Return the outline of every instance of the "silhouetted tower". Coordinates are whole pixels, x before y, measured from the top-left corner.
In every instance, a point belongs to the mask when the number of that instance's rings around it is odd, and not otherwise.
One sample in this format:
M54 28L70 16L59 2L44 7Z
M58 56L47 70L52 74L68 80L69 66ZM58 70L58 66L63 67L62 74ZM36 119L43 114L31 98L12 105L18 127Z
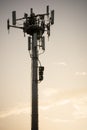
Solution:
M17 19L16 16L16 11L13 11L12 14L12 25L10 25L9 20L8 18L7 23L7 27L9 31L10 27L19 28L17 29L22 29L24 33L24 37L25 35L25 33L29 35L28 40L28 48L32 62L31 67L32 65L32 71L31 69L32 73L32 108L31 115L32 113L31 120L31 130L38 130L38 83L40 83L43 79L44 66L42 66L40 61L39 58L39 54L43 53L45 50L45 38L43 34L44 34L46 31L49 38L50 34L50 25L53 25L54 23L54 10L51 11L51 13L49 13L49 6L47 6L46 9L46 13L42 14L37 14L37 15L34 13L32 7L30 10L30 15L29 17L27 13L25 13L23 18L21 18ZM21 20L24 20L23 25L24 26L17 26L17 22Z

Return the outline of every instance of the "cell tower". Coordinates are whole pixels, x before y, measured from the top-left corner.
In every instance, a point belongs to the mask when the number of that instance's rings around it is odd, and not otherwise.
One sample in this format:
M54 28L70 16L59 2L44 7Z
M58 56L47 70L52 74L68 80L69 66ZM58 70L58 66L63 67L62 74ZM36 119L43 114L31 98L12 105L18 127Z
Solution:
M26 33L27 34L29 35L28 40L28 48L30 55L32 63L31 64L32 68L31 72L32 70L32 107L31 116L32 114L31 119L31 130L39 130L38 125L38 83L40 83L43 79L44 66L42 66L40 60L39 61L39 56L41 49L44 53L45 49L45 39L44 34L46 31L49 38L50 34L50 26L54 24L54 11L53 9L50 13L49 10L49 6L47 6L46 9L46 13L42 14L37 14L37 15L33 12L33 8L30 9L30 15L29 17L27 13L24 13L24 17L20 18L17 19L16 16L16 11L13 11L12 14L12 24L11 26L8 18L7 23L7 28L9 32L10 27L21 29L22 29L24 33L24 37ZM23 23L22 26L19 26L18 21L19 23L22 19Z

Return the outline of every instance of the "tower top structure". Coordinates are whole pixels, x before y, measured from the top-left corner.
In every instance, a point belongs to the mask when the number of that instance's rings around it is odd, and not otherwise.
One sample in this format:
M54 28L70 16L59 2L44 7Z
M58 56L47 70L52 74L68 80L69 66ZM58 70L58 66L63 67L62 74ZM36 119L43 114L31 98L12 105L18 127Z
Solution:
M42 14L35 14L32 7L30 10L30 15L29 15L26 13L24 13L24 17L20 18L16 18L16 11L12 11L12 25L10 25L10 22L8 18L7 23L7 27L9 31L10 27L21 29L23 30L24 34L25 37L25 34L28 34L32 36L34 32L35 33L36 31L37 35L37 38L40 39L44 33L45 32L47 32L48 38L50 35L50 26L54 24L54 10L50 11L49 8L48 4L46 8L46 13ZM19 26L18 23L19 22L22 20L23 22L22 26Z

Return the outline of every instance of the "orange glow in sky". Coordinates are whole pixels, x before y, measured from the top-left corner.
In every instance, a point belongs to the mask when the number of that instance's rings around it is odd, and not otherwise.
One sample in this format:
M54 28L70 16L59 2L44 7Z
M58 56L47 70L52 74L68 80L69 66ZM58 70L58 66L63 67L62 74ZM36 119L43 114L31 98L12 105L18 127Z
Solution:
M26 11L26 13L30 13L30 8L32 7L36 13L44 13L45 11L46 5L50 5L50 9L55 9L55 24L51 28L51 35L49 41L46 37L46 50L44 54L40 56L41 63L45 68L44 75L44 79L42 83L38 86L39 88L39 129L42 130L87 130L87 1L85 0L49 0L45 1L39 0L13 0L15 1L8 0L6 1L4 0L0 2L0 63L0 130L31 130L31 61L28 50L27 45L27 36L23 38L23 32L19 30L15 29L11 29L9 35L6 27L6 22L9 17L11 23L11 12L16 9L17 13L17 17L22 17Z

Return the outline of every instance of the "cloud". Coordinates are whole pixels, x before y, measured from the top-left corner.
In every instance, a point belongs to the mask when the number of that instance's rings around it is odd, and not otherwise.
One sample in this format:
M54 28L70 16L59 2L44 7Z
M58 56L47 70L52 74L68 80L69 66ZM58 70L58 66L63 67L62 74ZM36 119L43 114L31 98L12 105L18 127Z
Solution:
M4 118L15 115L25 114L29 114L29 109L31 108L25 107L20 107L22 108L18 107L14 107L16 108L13 108L7 111L0 112L0 118Z
M83 119L87 119L87 92L85 88L84 92L81 88L80 91L78 88L78 92L76 89L76 93L75 90L72 92L73 94L70 96L69 97L65 96L62 98L56 100L56 101L49 104L48 105L47 107L45 106L42 107L43 113L45 112L46 118L51 121L56 123L59 122L66 122L78 120ZM73 95L74 93L76 94L74 95ZM64 95L62 94L61 94L62 96ZM68 94L67 92L66 95ZM71 92L70 93L71 95Z
M53 64L57 66L57 65L66 67L67 65L67 63L65 62L54 62Z
M87 72L76 72L75 75L78 76L87 76Z
M44 89L43 94L47 97L51 97L57 94L59 92L54 88L49 87Z
M44 118L52 122L56 123L61 122L65 122L66 123L72 120L63 119L59 118L50 118L49 120L49 117Z
M70 103L70 99L64 99L63 101L62 99L59 103L59 105L65 105L69 103Z
M67 66L67 63L65 62L59 62L58 64L62 66Z
M87 118L87 96L85 94L83 97L79 98L80 99L76 101L73 105L75 109L74 113L72 114L74 115L76 119L83 118Z
M87 92L85 88L84 93L81 88L80 91L78 88L78 92L76 89L76 92L75 91L75 90L71 93L76 93L74 96L72 96L70 91L66 92L65 91L65 95L68 95L69 92L71 94L67 97L68 96L64 96L64 93L61 93L61 98L59 98L57 97L55 101L51 101L46 104L45 102L42 106L42 104L39 104L39 111L41 114L40 113L41 118L43 118L55 123L60 122L66 122L64 123L71 121L73 121L81 119L87 119ZM2 119L12 116L20 116L22 114L31 115L31 106L28 106L24 104L22 104L20 108L20 106L18 106L7 111L0 112L0 119ZM53 93L54 97L57 93L54 91L51 95L51 97ZM78 94L79 92L79 96Z
M66 119L60 119L56 118L56 119L51 120L56 123L61 122L65 122L66 123L72 121L69 119L70 120Z

